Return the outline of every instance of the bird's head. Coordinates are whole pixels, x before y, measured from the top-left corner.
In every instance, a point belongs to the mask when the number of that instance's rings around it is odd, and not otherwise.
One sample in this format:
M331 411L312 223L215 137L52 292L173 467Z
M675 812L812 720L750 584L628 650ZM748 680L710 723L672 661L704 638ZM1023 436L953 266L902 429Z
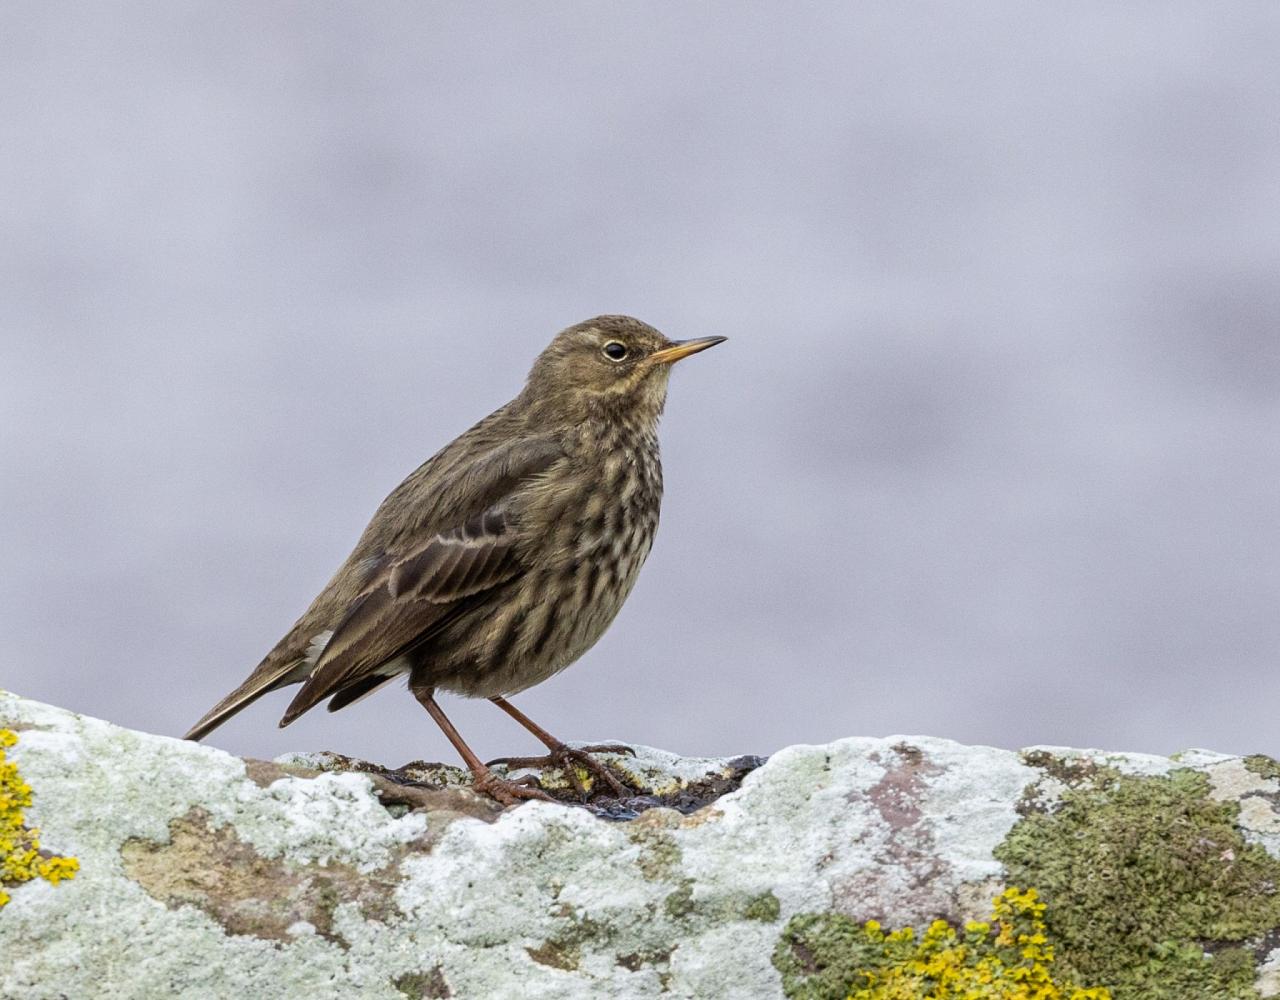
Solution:
M656 421L663 409L671 366L678 360L725 341L724 336L674 342L649 325L629 316L605 315L580 323L561 332L535 361L524 393L533 405L573 419L582 419L597 413L612 412L629 414L643 420Z

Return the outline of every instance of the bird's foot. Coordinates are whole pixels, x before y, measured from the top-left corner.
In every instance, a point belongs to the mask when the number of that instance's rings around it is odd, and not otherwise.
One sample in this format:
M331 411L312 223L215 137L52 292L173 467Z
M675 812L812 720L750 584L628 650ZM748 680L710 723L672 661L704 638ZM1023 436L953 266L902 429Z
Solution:
M487 795L504 806L513 806L524 800L540 800L552 802L557 801L527 778L516 781L499 777L487 769L475 772L472 787L476 792Z
M621 798L631 795L634 791L621 781L609 767L590 755L598 753L628 754L634 756L635 751L631 747L619 744L598 744L576 747L561 743L545 755L530 757L505 757L490 761L488 765L503 764L509 769L554 767L561 769L582 799L589 798L590 790L579 771L583 770L606 785L616 797Z

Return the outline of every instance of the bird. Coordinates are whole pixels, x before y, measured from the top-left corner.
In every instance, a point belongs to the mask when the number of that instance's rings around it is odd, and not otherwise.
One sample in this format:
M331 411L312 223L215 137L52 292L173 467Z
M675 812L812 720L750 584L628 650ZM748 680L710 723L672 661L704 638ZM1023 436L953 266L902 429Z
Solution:
M537 784L500 777L491 766L547 764L563 767L581 794L587 793L577 767L601 779L618 796L627 790L592 753L629 751L613 744L572 748L523 715L507 698L544 681L576 661L600 639L624 604L654 543L663 489L658 431L673 363L726 341L719 335L675 342L638 318L604 314L562 330L536 358L521 393L428 458L384 499L347 558L303 614L243 682L209 710L184 737L196 741L269 692L301 683L278 725L286 726L327 698L329 712L340 709L405 675L411 692L445 734L472 774L472 788L507 806L548 795ZM490 700L538 739L549 751L544 757L480 761L439 706L436 691Z

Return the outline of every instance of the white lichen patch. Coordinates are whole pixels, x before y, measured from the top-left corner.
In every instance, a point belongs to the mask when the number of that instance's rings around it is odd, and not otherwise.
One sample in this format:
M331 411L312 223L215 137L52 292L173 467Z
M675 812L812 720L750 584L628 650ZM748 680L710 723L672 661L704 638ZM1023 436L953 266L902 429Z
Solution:
M1210 797L1223 801L1238 799L1244 796L1260 794L1274 795L1280 792L1280 780L1260 775L1248 768L1243 758L1237 757L1219 757L1202 768L1210 780Z
M991 852L1005 837L1018 818L1016 806L1023 789L1036 777L1035 770L1024 764L1016 753L989 747L963 745L947 740L922 737L889 738L920 747L941 773L926 783L921 809L930 816L935 854L948 859L957 881L962 884L991 878L999 874L999 866L991 859Z
M1274 838L1280 835L1280 817L1271 801L1259 796L1247 796L1240 801L1239 825L1248 833L1253 833L1268 839L1266 843L1274 843Z
M1200 769L1207 769L1213 765L1242 759L1236 756L1200 748L1191 748L1171 755L1170 760L1178 766Z
M388 865L395 849L413 841L427 832L426 816L415 812L398 819L392 818L373 794L368 776L353 774L322 774L314 778L285 777L272 782L265 790L251 791L248 783L240 783L234 801L221 810L210 810L215 820L233 821L239 834L267 857L282 856L294 861L325 864L333 860L351 864L361 871L371 871Z
M1221 801L1234 801L1239 803L1238 823L1247 840L1262 845L1271 855L1280 857L1280 780L1260 774L1250 768L1244 758L1215 755L1203 768L1210 781L1210 796Z
M326 774L313 778L281 777L264 789L248 778L244 761L208 746L128 730L4 694L0 699L0 718L39 728L26 731L14 752L28 781L41 789L35 813L42 828L60 835L66 830L68 849L77 854L132 838L165 840L169 821L199 806L216 826L232 823L239 838L252 844L265 857L285 856L294 861L325 863L334 859L368 871L387 864L392 848L418 839L427 827L421 814L394 820L371 793L367 776ZM122 808L103 810L104 803L119 804Z
M1259 997L1266 1000L1280 996L1280 947L1268 953L1265 959L1258 967L1258 977L1255 984Z

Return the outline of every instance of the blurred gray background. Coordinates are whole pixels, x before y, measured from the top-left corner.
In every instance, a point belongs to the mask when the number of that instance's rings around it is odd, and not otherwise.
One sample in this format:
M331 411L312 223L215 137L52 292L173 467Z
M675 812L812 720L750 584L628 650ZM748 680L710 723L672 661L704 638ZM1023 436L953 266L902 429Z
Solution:
M755 752L853 734L926 733L1010 747L1041 742L1165 752L1189 746L1280 753L1280 5L1153 3L1017 4L786 4L6 4L0 14L0 686L137 728L178 735L256 664L342 560L380 499L427 455L519 390L532 358L559 328L601 312L631 312L678 338L724 333L732 342L679 368L663 427L667 498L657 545L630 603L602 642L572 669L515 701L564 738L636 740L690 753ZM391 687L337 716L317 710L283 733L274 727L289 693L261 701L210 739L241 754L325 747L390 763L454 755L423 711ZM444 706L483 756L531 750L533 742L490 705L447 698Z

